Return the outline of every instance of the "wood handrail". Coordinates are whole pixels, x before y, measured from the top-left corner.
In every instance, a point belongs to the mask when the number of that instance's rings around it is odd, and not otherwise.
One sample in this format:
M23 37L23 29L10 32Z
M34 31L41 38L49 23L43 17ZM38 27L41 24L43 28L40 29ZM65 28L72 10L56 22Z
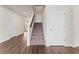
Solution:
M34 13L30 26L31 28L34 20L35 14Z

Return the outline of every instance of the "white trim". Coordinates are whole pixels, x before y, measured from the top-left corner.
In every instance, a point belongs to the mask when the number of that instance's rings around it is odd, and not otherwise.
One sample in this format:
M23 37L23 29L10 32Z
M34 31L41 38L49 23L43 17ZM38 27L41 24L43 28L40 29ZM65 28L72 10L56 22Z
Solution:
M60 46L69 47L73 47L74 48L79 47L79 45L55 45L47 44L46 47L55 46Z
M26 46L30 46L30 44L26 44Z

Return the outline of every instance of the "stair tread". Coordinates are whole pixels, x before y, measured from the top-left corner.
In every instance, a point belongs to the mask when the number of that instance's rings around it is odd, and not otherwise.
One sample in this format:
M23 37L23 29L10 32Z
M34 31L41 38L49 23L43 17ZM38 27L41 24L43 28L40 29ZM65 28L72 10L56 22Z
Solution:
M43 31L42 24L36 24L35 22L34 27L32 33L31 41L31 45L44 45L45 43L44 39L44 35Z

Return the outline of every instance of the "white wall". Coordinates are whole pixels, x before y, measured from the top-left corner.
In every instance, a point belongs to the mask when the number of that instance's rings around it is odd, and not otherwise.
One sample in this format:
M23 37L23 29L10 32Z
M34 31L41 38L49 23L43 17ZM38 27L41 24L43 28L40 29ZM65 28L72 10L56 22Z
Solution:
M12 11L4 7L0 6L0 43L5 41L11 38L12 37L16 36L23 33L24 31L24 19L20 16Z
M65 44L63 45L68 46L72 46L73 44L72 33L73 35L72 30L72 6L66 6L65 17L66 23L64 28L65 28L66 37L65 40Z
M5 12L1 6L0 9L0 34L1 38L0 36L0 42L4 41L5 39L9 37L8 32L8 26L7 28L9 19L6 21L7 20L3 20L7 18L7 15L9 14L3 15L2 11L3 12L5 13ZM5 15L6 17L4 17ZM4 23L4 21L5 21L5 22Z
M74 47L79 46L79 26L78 28L79 22L79 6L77 5L75 6L46 6L43 13L43 26L44 32L46 43L47 46L54 45L59 45L70 46Z
M71 20L70 17L68 17L68 16L71 16L69 12L70 10L68 11L69 8L68 6L55 6L55 5L54 6L46 6L44 11L44 17L43 17L43 29L44 29L44 35L45 35L46 44L48 47L49 45L65 45L65 44L69 44L70 45L71 43L70 42L71 41L71 37L70 36L71 35L71 25L69 26L70 23L71 21L69 21ZM70 31L67 33L67 31ZM67 15L69 15L67 16ZM68 8L68 9L67 8ZM67 10L66 10L67 9ZM69 13L69 14L68 13ZM69 23L68 22L69 22ZM67 24L68 23L68 24ZM69 27L68 26L69 26ZM68 39L68 40L67 40ZM70 44L69 44L70 43Z
M45 35L47 35L46 32L46 25L47 21L46 23L47 18L46 13L47 9L48 8L44 7L43 16L42 22L44 34L45 41L47 36Z
M74 46L79 46L79 6L73 6L73 40Z
M35 14L35 18L33 19L35 19L35 23L42 23L42 13L41 15L37 14Z
M18 16L19 17L15 17L16 23L16 35L19 35L23 33L24 31L24 25L25 27L24 19L22 17Z
M37 23L41 23L42 21L42 16L43 6L34 6L35 16L35 22Z

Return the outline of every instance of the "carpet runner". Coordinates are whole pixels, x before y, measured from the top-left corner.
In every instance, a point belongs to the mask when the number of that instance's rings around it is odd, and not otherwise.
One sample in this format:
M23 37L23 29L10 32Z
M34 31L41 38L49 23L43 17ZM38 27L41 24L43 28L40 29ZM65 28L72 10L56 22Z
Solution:
M31 45L45 45L44 35L43 30L42 23L35 23L34 26L32 34L31 40L30 44L31 42Z

